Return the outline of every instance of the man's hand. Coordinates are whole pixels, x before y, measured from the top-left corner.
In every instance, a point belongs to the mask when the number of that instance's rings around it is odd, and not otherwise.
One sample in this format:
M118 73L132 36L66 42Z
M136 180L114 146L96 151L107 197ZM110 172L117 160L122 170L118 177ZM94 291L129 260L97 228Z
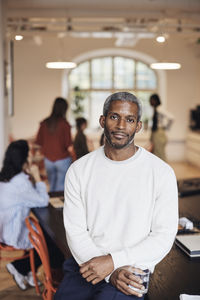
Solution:
M114 268L114 266L112 258L110 254L102 256L96 257L95 257L84 263L80 265L80 272L83 278L85 278L87 281L93 283L91 284L96 284L102 280L112 272Z
M115 287L123 293L127 295L134 295L141 298L142 294L138 293L129 287L128 285L135 286L133 287L137 288L141 290L145 288L144 287L142 284L142 280L139 277L132 274L131 272L131 268L134 269L134 268L129 266L125 266L115 270L112 274L110 278L110 281L114 287Z

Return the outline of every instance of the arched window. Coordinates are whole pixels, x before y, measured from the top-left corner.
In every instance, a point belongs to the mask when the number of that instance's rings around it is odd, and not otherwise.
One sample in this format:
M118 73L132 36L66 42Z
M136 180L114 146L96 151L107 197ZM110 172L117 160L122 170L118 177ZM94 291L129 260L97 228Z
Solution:
M118 91L128 91L136 95L143 103L143 121L151 117L151 109L149 103L149 96L153 93L157 92L158 86L158 82L156 74L148 65L141 61L132 58L120 56L106 56L102 57L98 57L79 63L78 66L69 73L70 102L72 103L72 111L76 111L77 114L84 116L87 120L90 128L99 128L98 118L102 113L103 104L107 96ZM75 105L74 98L78 99L83 99L77 102L79 106ZM77 117L75 113L73 117Z

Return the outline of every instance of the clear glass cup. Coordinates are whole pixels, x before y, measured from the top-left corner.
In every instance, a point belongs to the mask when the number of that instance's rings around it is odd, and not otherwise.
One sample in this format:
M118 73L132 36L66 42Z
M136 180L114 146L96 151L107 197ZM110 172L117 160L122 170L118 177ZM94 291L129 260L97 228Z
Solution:
M129 285L129 287L133 289L135 291L141 294L146 294L148 290L149 284L150 272L148 268L141 266L143 267L133 266L130 270L133 274L133 275L137 276L142 280L142 284L144 287L144 289L139 289L133 286Z

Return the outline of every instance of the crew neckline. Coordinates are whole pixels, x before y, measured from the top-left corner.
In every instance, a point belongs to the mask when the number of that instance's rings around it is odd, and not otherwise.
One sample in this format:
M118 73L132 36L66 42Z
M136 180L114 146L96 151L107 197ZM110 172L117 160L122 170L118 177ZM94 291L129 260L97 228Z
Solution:
M139 148L138 149L136 153L132 156L129 158L128 159L119 161L113 160L109 158L105 155L104 146L102 146L102 152L103 156L106 160L107 161L114 164L127 164L131 162L136 160L139 156L140 158L140 156L142 152L142 147L141 147L137 145L135 146Z

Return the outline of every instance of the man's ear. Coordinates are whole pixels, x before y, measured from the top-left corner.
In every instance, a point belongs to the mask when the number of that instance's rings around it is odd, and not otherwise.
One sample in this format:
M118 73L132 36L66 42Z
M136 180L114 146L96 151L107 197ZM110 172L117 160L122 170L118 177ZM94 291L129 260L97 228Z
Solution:
M142 122L140 121L137 123L136 132L137 133L141 130L142 126Z
M101 127L104 128L105 124L105 116L101 115L99 121Z

